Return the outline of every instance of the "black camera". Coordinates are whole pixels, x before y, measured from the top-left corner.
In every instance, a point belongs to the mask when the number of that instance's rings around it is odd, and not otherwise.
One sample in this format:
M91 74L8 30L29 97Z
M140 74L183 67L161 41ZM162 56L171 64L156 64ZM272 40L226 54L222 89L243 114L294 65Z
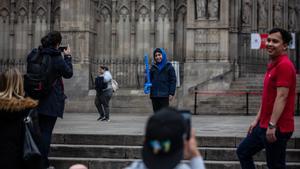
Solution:
M191 133L191 111L189 110L179 110L179 111L183 117L184 118L185 128L186 132L185 130L185 139L188 140L190 139Z
M67 50L67 46L60 46L59 49L59 51L64 52L64 50Z

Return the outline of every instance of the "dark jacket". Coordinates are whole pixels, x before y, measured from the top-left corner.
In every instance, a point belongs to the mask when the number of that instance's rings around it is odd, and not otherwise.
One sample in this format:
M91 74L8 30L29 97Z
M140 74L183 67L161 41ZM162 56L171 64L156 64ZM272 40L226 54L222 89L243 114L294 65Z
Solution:
M167 61L167 57L165 52L163 48L160 48L162 52L162 58L163 56L162 62L164 63L156 64L152 64L150 71L150 80L152 84L150 93L150 97L169 97L169 95L173 95L174 96L176 88L176 76L175 71L171 63ZM154 52L153 55L154 57Z
M39 104L37 109L40 114L56 117L63 117L64 108L65 104L65 99L67 98L64 93L64 87L62 77L66 78L70 78L73 76L73 72L72 59L71 57L62 56L61 52L57 49L53 48L44 48L40 51L42 56L46 54L51 56L51 61L52 67L51 74L55 77L55 81L53 82L53 86L52 90L48 96L40 100L39 99ZM37 50L35 48L28 56L28 58L32 57L36 54Z
M104 76L97 76L95 79L95 89L97 93L97 95L101 95L103 93L103 89L106 89L108 85L108 83L104 82Z
M10 169L22 169L26 168L23 163L22 157L23 153L24 128L23 120L28 111L33 108L37 106L37 102L29 98L19 99L14 98L12 99L0 99L0 111L1 115L0 122L0 131L1 135L0 144L0 164L1 168Z

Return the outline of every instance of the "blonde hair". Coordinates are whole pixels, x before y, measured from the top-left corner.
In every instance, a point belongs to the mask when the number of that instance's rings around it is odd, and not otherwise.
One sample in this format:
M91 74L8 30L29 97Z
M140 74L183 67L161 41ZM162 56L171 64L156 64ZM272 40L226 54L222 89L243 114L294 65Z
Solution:
M10 68L4 72L2 77L4 81L3 82L3 91L0 91L0 98L5 99L12 99L13 97L19 99L24 99L25 92L24 91L23 77L19 70L16 68Z

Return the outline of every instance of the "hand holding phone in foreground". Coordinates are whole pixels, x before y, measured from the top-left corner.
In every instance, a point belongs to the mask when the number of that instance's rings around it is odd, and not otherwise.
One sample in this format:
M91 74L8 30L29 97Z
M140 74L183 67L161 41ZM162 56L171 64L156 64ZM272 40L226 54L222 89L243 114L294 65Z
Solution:
M191 129L191 135L190 139L185 141L184 144L185 144L184 147L184 158L188 160L189 160L195 157L200 156L201 156L200 152L198 150L197 146L197 142L195 134L195 130L193 129Z

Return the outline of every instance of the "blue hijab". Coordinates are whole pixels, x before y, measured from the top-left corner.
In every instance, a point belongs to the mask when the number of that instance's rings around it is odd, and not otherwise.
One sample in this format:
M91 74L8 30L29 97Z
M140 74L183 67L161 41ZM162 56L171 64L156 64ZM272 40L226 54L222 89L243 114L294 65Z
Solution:
M155 53L158 52L162 54L162 58L161 62L157 63L155 63L155 66L156 64L160 72L162 70L167 63L168 62L166 53L164 49L162 48L155 48L153 52L153 58L155 62Z

